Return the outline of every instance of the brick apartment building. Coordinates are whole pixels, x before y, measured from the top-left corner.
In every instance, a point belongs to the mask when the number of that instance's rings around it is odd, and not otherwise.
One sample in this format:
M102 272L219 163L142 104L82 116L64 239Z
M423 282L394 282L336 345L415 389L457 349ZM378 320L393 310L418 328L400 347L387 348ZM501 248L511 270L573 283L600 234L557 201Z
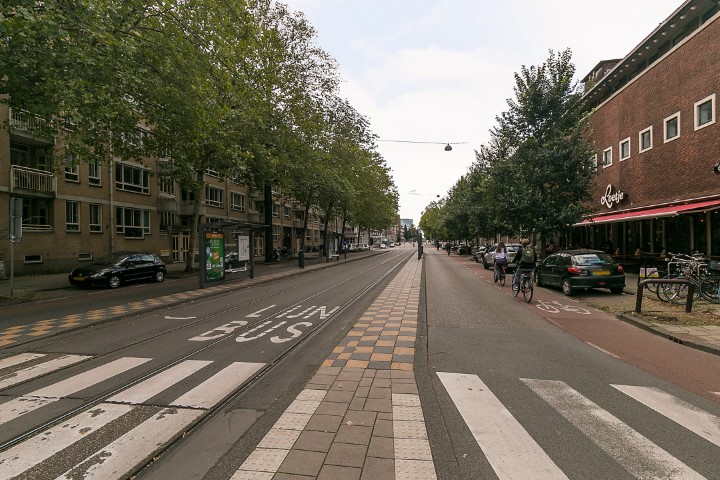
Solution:
M185 262L188 252L193 205L191 195L174 182L162 178L163 160L148 158L143 163L115 160L112 165L80 162L76 165L52 158L54 139L36 137L28 133L29 122L38 120L28 113L11 111L7 105L0 104L0 124L9 121L13 127L12 133L0 128L0 259L5 265L5 275L9 270L10 253L9 230L9 198L22 198L22 241L14 245L14 273L20 275L68 271L79 264L118 250L145 250L158 253L165 262ZM201 208L200 223L227 222L264 223L264 204L263 193L207 170L205 177L205 199ZM285 247L296 252L303 233L304 209L292 199L283 197L279 192L273 192L272 216L273 248ZM324 242L321 238L324 227L319 216L311 211L306 233L306 248L318 247ZM350 243L369 243L366 232L358 232L357 227L347 226L344 234ZM264 233L255 236L254 255L264 257ZM332 219L328 229L336 240L342 227L341 222ZM234 233L229 229L226 238Z
M640 253L683 252L697 251L720 258L720 177L716 170L720 157L720 124L717 120L717 104L720 88L720 10L716 0L687 0L623 59L600 62L594 70L583 79L586 85L584 101L588 109L594 109L591 118L592 138L596 151L597 176L592 195L593 214L575 227L566 242L610 250L620 255L635 256Z

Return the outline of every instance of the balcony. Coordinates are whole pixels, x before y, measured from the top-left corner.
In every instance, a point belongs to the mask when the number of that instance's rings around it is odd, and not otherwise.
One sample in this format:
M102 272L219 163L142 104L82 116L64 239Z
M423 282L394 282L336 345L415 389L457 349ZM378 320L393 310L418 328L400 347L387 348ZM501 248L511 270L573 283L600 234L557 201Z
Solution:
M47 122L41 118L28 112L22 110L10 109L10 114L9 123L12 134L23 137L25 142L36 146L41 145L53 145L53 138L36 136L32 133L47 126Z
M258 211L248 211L247 214L248 212L247 218L248 216L248 222L253 223L259 223L261 222L260 217L260 215Z
M193 213L194 203L182 203L177 206L177 214L181 216L192 216ZM199 215L203 216L206 215L206 209L205 205L201 205L200 208Z
M56 178L51 172L15 165L11 165L11 176L12 180L11 187L11 192L29 194L33 194L45 197L50 196L54 196L56 189Z
M177 206L177 201L174 197L160 196L158 199L158 212L177 212L178 204Z

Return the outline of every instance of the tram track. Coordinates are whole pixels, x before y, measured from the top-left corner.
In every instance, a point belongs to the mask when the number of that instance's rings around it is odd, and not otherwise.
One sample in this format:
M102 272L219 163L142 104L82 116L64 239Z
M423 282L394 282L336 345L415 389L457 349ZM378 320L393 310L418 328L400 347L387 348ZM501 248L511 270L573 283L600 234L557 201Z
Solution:
M266 361L262 367L213 406L207 409L185 428L177 433L157 451L147 452L147 457L125 476L137 474L179 444L184 437L191 434L254 386L293 353L313 339L338 317L399 269L407 261L413 256L399 253L331 285L283 306L283 310L287 311L315 298L330 293L335 289L345 288L349 283L378 268L385 268L380 274L338 307L328 317L314 325L295 341ZM247 322L232 333L211 341L171 359L167 360L152 370L85 400L79 405L30 428L0 444L0 452L5 451L77 415L101 404L119 393L149 380L157 375L167 371L237 336L252 331L270 320L275 314L268 314ZM153 342L163 337L227 315L232 312L268 301L298 289L298 285L214 312L206 317L193 319L154 335L102 353L86 361L96 361L115 356L130 348ZM91 332L81 330L77 332L60 335L58 339L52 340L45 339L45 346L55 345L70 338L77 340L91 334L97 335L99 329L95 329ZM101 328L110 328L109 324ZM30 349L22 349L25 353ZM14 387L22 385L18 383Z

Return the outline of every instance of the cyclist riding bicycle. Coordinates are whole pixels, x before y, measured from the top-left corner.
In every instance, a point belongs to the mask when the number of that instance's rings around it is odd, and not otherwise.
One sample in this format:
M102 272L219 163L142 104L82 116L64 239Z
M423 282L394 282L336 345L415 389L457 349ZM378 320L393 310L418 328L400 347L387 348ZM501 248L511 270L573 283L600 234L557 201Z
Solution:
M505 246L504 242L499 242L494 253L494 279L495 283L497 283L501 274L502 268L507 266L508 262L506 246Z
M513 281L513 289L520 289L520 278L523 273L532 273L535 267L537 260L535 250L530 244L529 239L524 239L521 241L522 247L517 252L513 261L516 265L515 273Z

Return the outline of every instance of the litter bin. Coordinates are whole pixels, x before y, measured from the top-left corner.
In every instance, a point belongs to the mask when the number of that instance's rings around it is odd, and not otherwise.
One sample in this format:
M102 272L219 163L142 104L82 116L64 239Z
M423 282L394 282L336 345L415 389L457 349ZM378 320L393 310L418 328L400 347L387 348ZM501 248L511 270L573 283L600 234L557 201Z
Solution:
M299 269L300 268L304 268L305 266L304 250L303 252L302 250L298 252Z

